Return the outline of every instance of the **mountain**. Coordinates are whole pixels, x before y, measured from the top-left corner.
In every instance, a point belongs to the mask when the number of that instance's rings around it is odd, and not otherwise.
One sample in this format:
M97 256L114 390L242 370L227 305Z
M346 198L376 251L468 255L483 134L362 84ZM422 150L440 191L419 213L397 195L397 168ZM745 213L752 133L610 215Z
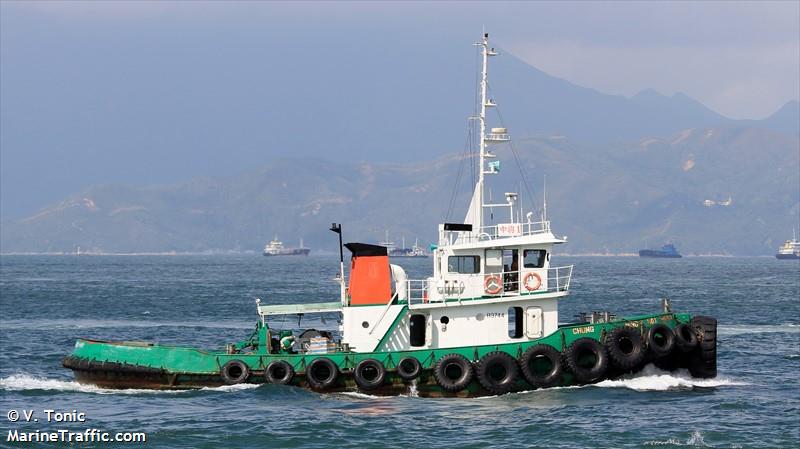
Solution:
M517 135L542 136L557 134L566 136L573 140L595 143L628 141L655 135L666 135L691 127L707 127L732 124L733 121L709 109L697 101L681 93L668 97L651 89L645 90L630 98L602 93L593 89L581 87L564 80L549 75L513 57L506 55L494 64L493 77L503 116L509 117L509 126Z
M370 32L368 46L344 44L338 39L311 40L304 45L279 35L223 47L214 35L197 36L214 42L163 43L172 50L153 51L123 47L103 52L102 71L86 71L84 66L96 64L94 53L62 50L73 57L49 61L52 65L28 67L28 73L16 64L6 64L0 115L0 193L0 217L19 218L86 186L113 183L147 185L190 179L197 176L231 176L287 155L321 159L383 163L430 160L460 151L476 91L474 50L469 47L473 37L439 32L413 32L402 38ZM515 138L563 135L572 141L595 145L669 135L685 129L738 125L683 94L665 96L648 89L630 98L606 94L551 75L507 53L491 60L491 94ZM793 108L765 120L742 124L781 131L791 125ZM349 44L363 40L347 33ZM22 48L19 55L38 54ZM36 74L35 82L26 73Z
M746 124L752 126L760 126L790 135L796 136L800 135L800 102L794 100L788 102L776 112L767 118L761 121L752 121Z
M335 238L327 229L331 222L343 222L345 241L379 241L388 229L393 240L434 242L437 223L462 220L472 188L471 159L463 153L410 164L336 162L306 157L280 159L260 169L230 177L200 178L180 184L143 187L104 185L89 188L24 219L3 223L0 241L2 252L73 252L77 250L103 252L195 252L213 250L259 251L274 234L290 245L302 237L315 250L335 251ZM569 235L569 243L559 250L571 253L598 252L632 252L644 246L673 241L684 254L707 253L746 254L772 254L794 224L800 210L800 146L799 138L759 128L725 126L687 129L664 138L650 137L627 143L589 144L559 136L519 139L514 146L520 165L516 168L511 147L498 147L505 182L493 179L488 183L496 201L506 191L519 191L524 211L540 209L539 187L547 174L548 213L556 233ZM446 216L455 185L454 212ZM493 214L496 221L505 221L504 209Z

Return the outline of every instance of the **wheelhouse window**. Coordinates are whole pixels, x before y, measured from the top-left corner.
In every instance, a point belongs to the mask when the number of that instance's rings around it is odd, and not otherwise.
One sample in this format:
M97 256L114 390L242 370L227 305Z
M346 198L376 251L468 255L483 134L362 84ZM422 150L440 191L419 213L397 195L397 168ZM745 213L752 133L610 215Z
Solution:
M459 273L474 274L480 272L480 256L450 256L448 259L448 271L452 273Z
M524 250L523 255L523 260L524 268L540 268L544 267L546 259L547 253L545 250Z

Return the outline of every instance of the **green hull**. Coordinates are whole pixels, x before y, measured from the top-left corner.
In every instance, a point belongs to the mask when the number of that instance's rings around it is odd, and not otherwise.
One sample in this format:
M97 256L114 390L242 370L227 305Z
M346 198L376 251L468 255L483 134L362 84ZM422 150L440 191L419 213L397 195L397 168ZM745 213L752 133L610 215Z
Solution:
M643 336L653 325L662 324L673 329L681 323L694 324L688 314L663 313L621 319L604 323L581 323L560 326L557 332L537 340L497 345L472 346L455 348L363 353L339 352L324 354L271 354L256 347L252 352L240 351L211 351L138 342L112 342L81 339L77 341L73 353L64 360L64 366L73 370L77 381L107 388L190 389L219 386L233 383L222 376L222 368L227 363L234 360L243 362L249 369L245 378L237 381L256 384L267 383L265 372L270 363L281 360L291 364L295 374L288 385L312 389L306 379L306 367L317 358L329 358L338 368L339 374L334 383L323 391L358 391L353 374L354 367L366 359L376 359L386 368L386 377L379 387L369 390L370 394L386 395L415 394L422 396L477 396L489 394L475 378L462 391L450 392L440 387L434 375L434 369L438 360L449 354L459 354L474 364L490 352L503 351L518 360L527 349L539 344L552 346L562 354L574 342L580 338L589 338L602 343L608 334L616 328L626 327L637 329ZM667 369L682 367L693 369L693 358L699 347L694 352L682 353L676 349L672 354L658 358L649 353L638 366L623 371L610 366L601 378L612 378L628 372L639 371L646 363L653 362ZM423 371L415 381L404 381L397 373L397 363L405 357L415 357L420 363ZM697 369L699 377L713 377L716 369L716 341L705 344L713 343L713 367L709 368L712 361L705 359L705 369ZM566 368L553 386L563 386L579 384L574 375ZM519 375L510 391L528 390L533 388ZM702 340L702 332L697 336Z

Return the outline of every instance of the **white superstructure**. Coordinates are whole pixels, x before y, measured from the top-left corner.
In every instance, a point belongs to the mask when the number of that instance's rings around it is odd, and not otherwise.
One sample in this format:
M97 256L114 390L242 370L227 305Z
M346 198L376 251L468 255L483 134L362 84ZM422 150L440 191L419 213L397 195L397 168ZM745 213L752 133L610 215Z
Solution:
M490 204L485 199L485 176L499 174L499 164L490 149L492 145L510 141L508 130L502 127L487 128L486 109L497 104L487 98L488 80L488 59L498 54L489 44L487 33L477 45L481 48L482 62L479 113L479 162L477 182L464 222L439 224L437 245L433 251L433 274L425 279L408 279L403 269L391 264L391 299L366 305L353 303L353 273L349 289L342 288L341 303L318 304L304 312L341 310L343 317L341 327L342 343L357 352L456 347L507 343L541 338L556 331L558 324L558 300L568 295L572 266L552 267L549 259L554 245L564 243L566 239L554 236L544 213L539 221L532 221L533 213L528 213L524 222L514 217L520 215L517 192L505 193L506 203ZM508 221L489 225L484 218L488 208L508 208ZM279 306L259 306L262 316L291 312ZM358 273L368 279L370 273Z
M284 249L283 243L277 239L276 235L275 238L268 243L263 250L264 254L273 255L278 255L282 253Z
M800 258L800 241L798 241L796 237L795 231L793 228L793 236L792 240L786 240L784 244L779 248L776 257L781 258Z

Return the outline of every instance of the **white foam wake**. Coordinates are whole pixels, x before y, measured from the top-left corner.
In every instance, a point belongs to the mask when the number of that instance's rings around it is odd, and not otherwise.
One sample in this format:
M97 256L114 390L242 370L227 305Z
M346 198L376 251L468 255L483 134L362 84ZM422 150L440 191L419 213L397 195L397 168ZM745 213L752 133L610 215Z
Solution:
M24 391L37 390L90 393L99 394L178 394L187 392L193 390L163 390L141 389L111 389L103 388L92 385L81 384L77 382L37 377L21 374L13 375L0 379L0 389L11 391ZM259 384L238 384L215 387L208 387L202 388L198 391L218 391L223 392L236 391L257 388Z
M789 323L777 325L749 325L745 324L737 325L722 325L718 326L718 335L723 336L746 334L777 333L800 333L800 325Z
M644 446L679 446L702 447L712 447L705 442L702 433L698 431L693 431L691 435L687 440L683 441L679 439L673 438L661 441L657 440L653 440L644 442Z
M334 393L334 395L338 395L350 397L360 399L385 399L385 396L379 396L367 394L362 392L354 391L344 391L342 392Z
M675 389L688 389L696 387L708 388L726 386L732 386L749 385L746 383L724 378L701 379L692 377L687 370L679 370L675 372L670 372L661 370L651 364L645 367L642 371L613 380L605 380L590 386L605 388L627 388L638 391L665 391Z

